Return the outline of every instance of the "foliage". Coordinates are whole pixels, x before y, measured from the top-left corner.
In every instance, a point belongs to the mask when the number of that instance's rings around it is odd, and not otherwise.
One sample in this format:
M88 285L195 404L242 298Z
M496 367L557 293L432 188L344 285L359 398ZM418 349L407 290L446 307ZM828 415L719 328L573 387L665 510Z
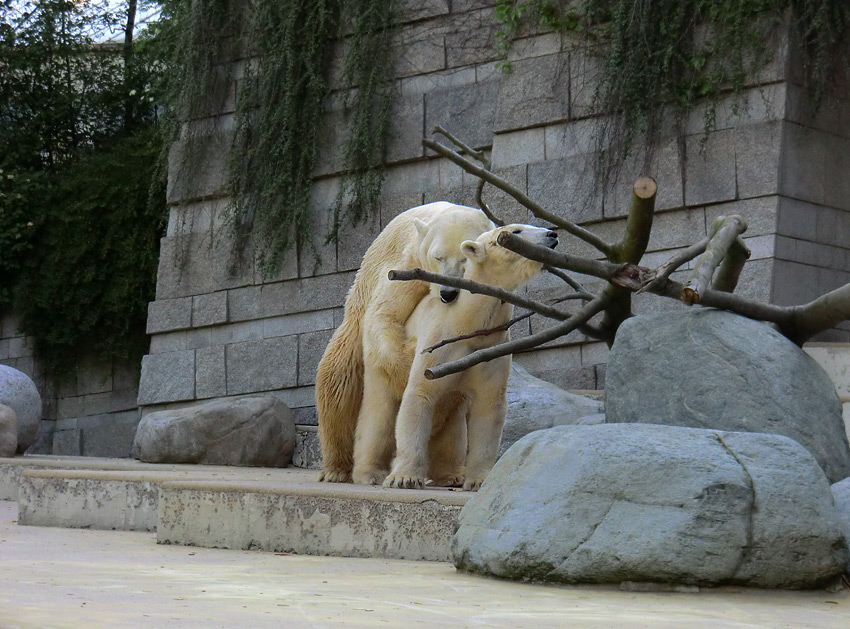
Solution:
M284 252L310 233L310 191L317 152L317 134L322 122L326 97L329 93L326 71L330 58L332 38L337 32L338 8L333 0L257 1L248 32L258 52L257 62L249 68L240 93L237 112L237 135L230 161L235 210L241 227L243 216L251 220L260 263L265 268L273 268Z
M598 112L611 116L599 144L611 146L622 155L627 155L640 137L654 140L671 109L679 120L700 101L707 101L706 132L714 125L713 103L725 92L741 93L748 74L761 68L768 59L768 44L774 29L789 14L794 25L812 99L817 106L840 63L840 52L850 21L850 3L841 0L613 0L500 0L496 12L502 24L499 42L505 52L521 27L530 23L571 35L578 45L593 49L601 55L601 77L595 96Z
M340 135L346 173L336 207L334 238L343 221L359 222L377 208L393 93L393 66L389 50L396 25L395 0L258 0L254 2L169 0L165 4L177 25L178 40L175 45L179 92L173 95L181 118L189 122L183 126L183 143L187 150L178 168L188 168L196 158L210 130L200 120L220 109L221 85L232 81L232 64L216 65L216 61L238 55L250 57L240 82L236 111L236 131L229 155L229 184L232 195L230 222L242 240L252 237L262 271L272 272L279 265L282 255L292 247L313 248L310 191L315 170L319 135L325 130ZM329 77L342 43L340 82L349 90L337 99L343 104L344 123L341 129L329 129L328 103L335 97Z
M101 358L122 357L139 358L146 350L145 323L148 303L153 297L158 261L158 243L163 217L162 206L149 204L150 189L160 149L155 130L148 129L125 137L108 148L99 147L64 167L44 201L48 204L32 237L32 248L22 265L16 305L24 332L35 338L35 348L48 370L56 371L74 364L82 350Z
M105 42L111 34L123 31L129 7L111 2L44 1L4 3L0 9L0 238L0 306L10 307L21 316L23 333L34 337L41 365L56 368L63 359L91 349L102 357L138 351L144 319L138 319L154 291L149 260L156 259L164 199L161 179L154 181L156 161L151 152L159 143L149 130L160 120L157 87L150 79L156 60L149 41L142 39L131 47Z

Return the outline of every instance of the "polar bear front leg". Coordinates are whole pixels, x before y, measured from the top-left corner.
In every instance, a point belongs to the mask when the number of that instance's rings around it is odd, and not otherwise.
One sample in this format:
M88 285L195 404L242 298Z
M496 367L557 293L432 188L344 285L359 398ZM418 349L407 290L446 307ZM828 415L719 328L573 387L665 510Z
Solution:
M364 371L364 394L355 432L352 478L353 483L377 485L382 483L387 475L395 444L395 419L399 404L381 371L366 364Z
M463 491L478 491L499 456L499 444L502 439L502 429L505 425L505 416L507 412L508 404L504 393L495 400L477 394L469 412L469 418L467 422L467 436L469 443L466 459L466 477L463 482Z
M454 487L462 487L465 476L465 465L467 449L467 417L469 406L467 397L460 394L446 396L437 404L434 417L433 432L429 446L429 469L428 474L435 486Z
M417 489L424 488L428 469L428 451L433 421L433 403L430 397L413 391L409 386L403 396L396 422L396 439L397 449L391 472L384 481L384 487L412 488Z

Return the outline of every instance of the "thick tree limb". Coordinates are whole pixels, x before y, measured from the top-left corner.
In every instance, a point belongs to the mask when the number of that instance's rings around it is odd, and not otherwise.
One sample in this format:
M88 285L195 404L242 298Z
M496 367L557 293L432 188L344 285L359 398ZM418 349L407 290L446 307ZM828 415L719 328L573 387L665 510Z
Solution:
M392 281L405 281L418 280L450 286L468 291L472 293L490 296L511 304L557 320L564 320L572 315L540 302L526 298L506 290L496 287L461 278L452 277L426 271L419 268L403 270L390 270L387 278ZM581 294L571 294L562 299L585 299Z
M712 235L704 253L700 257L681 295L682 301L689 305L700 303L702 294L711 286L711 281L715 271L719 265L727 255L735 241L747 228L746 222L739 215L731 215L727 217L718 217L712 227Z
M442 364L425 371L425 377L430 380L443 377L460 372L475 365L520 351L532 348L570 333L586 323L606 307L607 297L600 296L563 322L553 327L530 336L476 351L458 360Z
M742 238L737 237L733 243L715 275L712 284L712 289L729 293L734 292L746 261L750 258L751 252L744 242Z
M623 239L613 247L609 260L613 262L638 264L648 245L652 227L657 187L655 180L649 177L640 177L634 184L630 207Z
M615 245L609 258L611 262L637 265L644 254L649 242L654 214L657 185L654 179L647 177L642 177L634 182L629 212L623 237L620 242ZM632 316L631 307L632 294L635 290L632 285L622 285L612 278L611 285L605 289L610 299L600 326L604 330L610 330L612 337L623 321ZM629 280L644 281L643 272L638 270L635 276L628 276Z
M456 152L430 139L423 139L423 145L458 165L468 172L493 185L507 193L532 212L536 217L549 222L561 228L594 247L607 256L611 253L611 246L593 233L547 210L534 201L523 192L489 170L473 163Z
M828 330L840 323L850 319L850 284L846 284L804 305L790 307L792 322L788 332L781 330L787 336L800 345L818 333Z
M609 279L621 269L623 265L605 261L585 258L535 245L522 237L506 232L502 232L497 239L498 244L525 257L550 266L604 279Z

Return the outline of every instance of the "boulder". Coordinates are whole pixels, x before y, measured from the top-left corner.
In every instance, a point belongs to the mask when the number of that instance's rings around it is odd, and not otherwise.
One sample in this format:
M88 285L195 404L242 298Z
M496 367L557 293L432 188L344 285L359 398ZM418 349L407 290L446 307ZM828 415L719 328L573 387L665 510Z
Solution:
M634 317L626 321L619 329L610 354L606 374L605 408L608 422L650 423L734 431L782 434L802 444L813 454L833 483L850 475L850 451L842 417L842 407L833 383L821 367L799 347L767 325L728 312L711 309L695 308L690 310Z
M12 457L16 454L17 444L18 423L16 413L12 408L0 403L0 457Z
M845 479L832 485L832 492L839 520L843 528L846 542L850 547L850 478ZM850 560L846 567L847 574L850 575Z
M22 453L35 442L42 413L42 402L41 397L33 381L25 373L5 365L0 365L0 404L8 406L14 410L17 416L17 452Z
M481 489L463 508L452 544L454 563L460 569L504 578L572 583L648 582L714 586L728 583L769 588L808 588L823 585L841 573L849 557L826 477L809 451L784 436L638 424L559 426L530 434L516 443L497 463Z
M601 413L603 408L602 402L583 396L570 393L555 385L535 377L513 361L509 378L507 393L508 409L499 454L503 454L517 440L531 432L559 425L569 425L576 424L585 417Z
M235 399L217 400L181 409L152 412L141 419L133 446L136 458L142 461L154 463L196 463L216 465L284 467L290 463L295 445L295 428L290 409L281 401L270 395Z

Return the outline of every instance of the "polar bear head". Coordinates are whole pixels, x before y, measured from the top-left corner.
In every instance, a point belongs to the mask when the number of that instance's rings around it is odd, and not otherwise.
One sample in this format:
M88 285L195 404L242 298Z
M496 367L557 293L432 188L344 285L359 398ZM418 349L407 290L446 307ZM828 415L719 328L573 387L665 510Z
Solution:
M528 281L541 271L542 264L528 259L498 245L497 240L501 232L509 232L520 236L537 245L553 248L558 245L558 234L552 230L524 224L510 224L483 233L474 240L464 241L461 245L461 251L469 262L464 277L471 280L492 285L508 290L514 290Z
M420 264L425 270L453 277L463 277L468 257L461 250L461 243L478 237L483 232L493 229L493 223L479 210L462 206L451 206L429 222L414 218L414 224L418 233L418 255ZM441 299L444 303L450 303L455 300L459 292L457 288L440 285L432 285L432 291L438 291Z

